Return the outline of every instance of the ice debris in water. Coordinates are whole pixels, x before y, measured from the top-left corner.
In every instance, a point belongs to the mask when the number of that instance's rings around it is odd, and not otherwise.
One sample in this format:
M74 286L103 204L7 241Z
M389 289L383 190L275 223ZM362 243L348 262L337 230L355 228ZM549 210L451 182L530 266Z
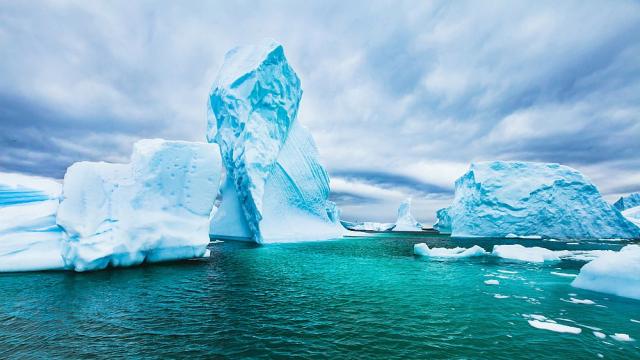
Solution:
M99 162L81 162L73 164L65 174L63 196L57 215L57 222L64 230L62 253L66 267L78 271L103 269L108 266L130 266L146 262L154 262L199 257L205 256L209 240L208 231L209 219L220 179L221 162L215 144L149 139L135 143L130 163L118 164Z
M320 163L316 146L310 134L297 118L302 92L299 78L287 61L282 45L270 40L266 40L257 45L236 48L228 52L210 95L210 108L212 113L209 119L207 134L209 141L219 144L226 175L221 190L222 201L211 222L211 236L253 241L260 243L331 239L342 237L342 226L328 213L329 176Z
M560 258L554 251L539 247L526 247L517 244L515 245L495 245L491 254L501 258L522 261L540 263L548 261L560 261Z
M398 209L397 219L393 228L393 231L422 231L422 225L412 216L411 211L411 198L408 198L401 203Z
M58 208L62 185L59 181L47 178L11 173L0 173L0 272L11 271L23 271L57 269L63 268L64 264L61 254L62 231L56 224L55 215Z
M580 173L572 168L557 164L526 162L509 162L498 161L475 163L471 165L470 170L455 182L455 195L452 205L437 212L437 228L443 227L455 237L504 237L510 234L516 234L520 237L537 236L567 239L572 238L591 239L640 238L640 228L634 225L603 199L596 186Z
M615 340L623 342L625 342L636 341L627 334L623 333L616 333L612 335L609 336Z
M483 282L487 285L498 285L501 283L497 280L493 279L488 279L490 280L486 280Z
M640 245L627 245L618 252L607 253L588 263L582 267L578 276L572 283L574 287L632 298L640 300Z
M426 243L419 243L414 245L414 254L416 255L428 257L453 258L466 258L471 257L482 256L486 254L485 250L479 246L475 245L470 248L455 247L457 248L429 248Z

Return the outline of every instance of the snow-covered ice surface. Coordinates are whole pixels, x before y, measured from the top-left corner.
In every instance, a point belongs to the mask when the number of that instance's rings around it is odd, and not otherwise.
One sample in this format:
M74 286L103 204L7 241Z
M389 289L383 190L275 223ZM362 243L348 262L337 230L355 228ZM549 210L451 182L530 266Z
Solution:
M627 196L619 198L613 205L614 207L620 211L622 211L635 207L639 207L640 205L640 193L632 193Z
M582 267L578 276L572 283L573 286L584 289L602 292L640 300L640 245L627 245L618 252L607 253L588 263Z
M640 227L640 206L634 206L636 207L629 208L623 211L622 210L622 215L628 220L633 223L637 226Z
M422 225L412 216L411 211L411 198L408 198L401 203L398 209L397 219L393 228L393 231L422 231Z
M551 261L559 261L561 260L557 253L549 249L538 247L525 247L516 243L515 245L497 245L493 247L492 255L505 259L539 263Z
M13 271L27 271L61 269L64 265L60 250L62 236L61 229L56 225L55 216L58 206L62 186L60 182L47 178L11 173L0 173L0 272Z
M329 176L319 161L319 156L314 142L308 130L301 125L297 117L302 91L299 78L288 63L282 46L272 40L265 40L255 46L238 47L228 52L210 95L210 108L212 113L209 117L207 136L209 141L218 143L226 171L226 179L222 188L222 203L212 219L210 232L213 237L232 238L263 243L329 239L342 237L341 225L332 220L328 203L329 189Z
M349 229L357 231L376 231L378 232L389 231L393 229L396 223L389 223L367 222L354 222L342 221L343 226Z
M116 164L101 162L78 162L69 167L64 179L63 197L57 215L57 222L65 231L62 253L66 267L78 271L103 269L108 266L130 266L146 262L155 262L200 257L205 256L209 239L209 218L219 186L221 162L217 147L212 144L151 139L138 141L135 145L129 164Z
M470 248L463 248L459 247L453 248L429 248L427 244L423 243L419 243L414 245L414 254L416 255L428 257L453 258L466 258L471 257L482 256L486 255L486 251L481 247L476 245Z
M438 212L438 223L450 224L452 237L504 237L510 234L516 234L520 237L537 236L565 239L627 239L640 237L640 228L634 225L602 198L596 186L576 170L563 165L527 162L509 162L498 161L475 163L471 165L470 170L455 182L455 196L452 204L444 210Z

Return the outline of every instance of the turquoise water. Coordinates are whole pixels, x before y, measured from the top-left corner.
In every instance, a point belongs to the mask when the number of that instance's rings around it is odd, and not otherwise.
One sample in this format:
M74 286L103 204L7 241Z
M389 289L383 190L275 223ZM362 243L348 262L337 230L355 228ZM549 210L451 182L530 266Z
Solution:
M630 320L640 320L640 302L573 288L569 285L572 278L555 275L551 272L576 274L583 263L572 261L543 265L508 262L489 257L443 261L436 261L412 256L413 244L419 242L441 247L480 245L490 250L494 243L515 243L507 240L455 240L441 236L386 235L370 238L355 238L336 241L265 246L261 247L233 242L211 244L212 256L207 259L88 273L45 272L0 275L0 292L4 295L0 310L0 358L92 358L97 357L156 358L257 358L446 359L582 359L597 358L598 354L611 359L640 359L640 324ZM582 328L582 334L564 334L533 328L527 322L526 314L543 315L560 323ZM620 243L583 243L579 245L526 239L526 244L557 249L620 249ZM587 326L601 328L604 334L625 333L638 340L627 342L597 338ZM563 301L571 297L593 300L595 305L576 304ZM487 286L483 281L498 278L501 285ZM495 293L510 297L497 299Z

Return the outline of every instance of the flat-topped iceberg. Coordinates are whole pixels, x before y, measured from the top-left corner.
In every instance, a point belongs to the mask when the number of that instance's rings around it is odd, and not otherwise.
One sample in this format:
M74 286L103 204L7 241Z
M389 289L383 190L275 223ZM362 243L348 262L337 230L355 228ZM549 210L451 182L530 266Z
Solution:
M623 211L631 208L640 206L640 193L632 193L627 196L623 197L620 197L613 205L614 207L620 211Z
M539 247L525 247L516 243L515 245L495 245L492 252L492 255L500 258L520 261L538 263L560 261L561 259L558 252Z
M391 231L394 227L396 223L389 223L367 222L355 222L341 221L342 225L348 229L356 231L373 231L378 232Z
M419 256L441 258L464 258L482 256L487 255L487 253L481 246L475 245L470 248L454 247L456 248L437 248L435 247L431 248L425 243L419 243L414 245L414 254Z
M342 231L341 226L330 218L331 207L328 203L329 189L329 176L318 160L319 156L311 135L296 118L302 91L298 77L288 63L282 46L269 39L255 46L238 47L228 53L210 94L210 107L213 116L209 116L207 139L218 144L226 172L225 179L221 189L221 204L212 220L210 229L212 237L243 239L262 243L328 239L341 237Z
M393 231L422 231L422 225L412 216L411 211L411 198L406 198L400 205L398 209L398 214Z
M217 194L220 177L221 162L216 146L211 144L153 139L140 141L135 144L130 164L116 164L101 162L78 162L69 167L64 179L63 196L57 215L57 223L65 230L62 254L66 268L82 271L102 269L108 266L129 266L147 262L155 262L200 257L206 254L209 241L209 217Z
M64 263L61 254L62 231L56 224L55 215L58 207L62 184L54 179L10 173L0 173L0 272L11 271L28 271L58 269L63 269Z
M438 224L450 224L452 237L504 237L510 234L517 234L524 237L535 235L536 236L567 239L572 238L640 238L640 228L630 222L602 198L597 188L589 180L576 170L563 165L527 162L506 162L498 161L475 163L471 165L470 170L455 182L455 195L452 205L438 213Z
M582 267L578 276L572 283L574 287L632 298L640 300L640 245L627 245L618 252L604 254L596 259L588 263Z

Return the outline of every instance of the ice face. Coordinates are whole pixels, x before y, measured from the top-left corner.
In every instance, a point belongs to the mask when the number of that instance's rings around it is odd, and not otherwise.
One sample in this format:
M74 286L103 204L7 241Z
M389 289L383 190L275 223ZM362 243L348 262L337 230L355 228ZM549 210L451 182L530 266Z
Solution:
M563 165L525 162L498 162L473 163L469 171L457 180L454 200L451 206L445 211L438 213L438 222L450 223L453 237L504 237L511 233L526 236L532 235L555 238L640 238L640 229L627 220L609 204L603 200L596 186L576 170Z
M640 227L640 206L636 206L622 211L622 215L628 220L633 223L637 226Z
M398 215L393 231L422 231L422 225L415 220L411 213L411 198L408 198L399 205L398 211Z
M582 267L578 276L571 285L580 288L632 298L640 300L640 245L627 245L621 251L605 254L590 262Z
M62 253L66 267L78 271L103 269L108 266L128 266L140 264L144 261L154 262L199 257L205 255L209 239L209 218L220 183L221 162L216 145L211 144L156 140L137 141L129 164L115 164L100 162L78 162L69 167L64 179L63 198L57 214L57 222L65 231Z
M449 208L444 208L437 210L436 215L437 219L435 224L434 224L433 228L443 234L451 234L451 219L448 213Z
M620 197L613 205L614 207L620 211L623 211L631 208L640 206L640 193L633 193L625 197Z
M226 179L222 189L222 202L211 224L211 235L217 237L243 239L261 243L327 239L341 236L342 230L337 222L331 219L333 208L327 201L329 193L329 176L319 162L317 150L310 134L296 119L299 104L302 94L299 78L287 62L282 46L272 41L267 40L258 45L236 48L228 53L210 95L210 106L213 116L209 116L208 131L208 140L218 144L226 172Z
M62 269L64 264L61 254L62 231L56 224L55 218L62 186L58 181L46 178L9 173L0 173L0 272L11 271L28 271Z

